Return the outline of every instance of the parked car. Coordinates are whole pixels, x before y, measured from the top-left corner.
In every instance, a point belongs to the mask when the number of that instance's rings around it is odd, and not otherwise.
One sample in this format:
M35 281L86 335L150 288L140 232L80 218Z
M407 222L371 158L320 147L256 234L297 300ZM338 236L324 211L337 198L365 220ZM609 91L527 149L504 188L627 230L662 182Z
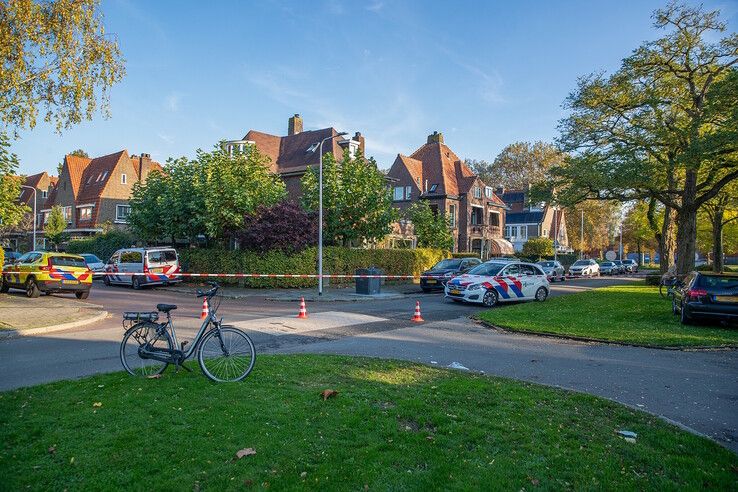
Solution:
M19 252L10 250L6 250L5 252L4 250L4 256L3 265L8 265L12 264L17 261L22 256Z
M719 320L738 323L738 274L733 273L691 272L675 290L672 299L672 313L680 315L681 324L687 324L700 320Z
M482 303L489 308L500 302L530 300L545 301L548 296L550 287L547 276L539 266L535 264L518 262L510 262L491 260L471 269L468 273L453 278L446 283L445 290L445 296L456 302Z
M582 260L578 260L569 267L569 274L573 276L600 276L600 269L599 265L595 260L591 259L584 259Z
M87 266L83 257L71 254L36 251L32 251L23 255L14 264L3 271L0 292L6 293L10 289L25 290L28 298L37 298L41 292L46 294L57 293L74 293L78 299L87 299L92 285L92 273Z
M638 264L636 260L630 259L625 259L623 260L622 261L623 265L626 269L626 271L630 273L634 273L638 271Z
M627 268L623 261L621 260L614 260L613 262L618 268L618 273L622 274L627 272Z
M606 261L599 264L600 270L600 275L615 275L620 273L620 267L614 262L610 261Z
M550 282L556 281L556 279L563 281L565 280L565 269L561 263L557 261L551 260L546 261L540 261L537 263L541 268L547 276Z
M442 260L437 263L429 270L422 273L420 279L420 286L424 292L429 292L435 289L443 289L447 281L455 276L465 273L470 269L482 263L479 258L452 258Z
M179 275L180 269L179 260L176 249L165 247L163 248L131 248L121 249L115 252L105 266L106 275L102 278L106 285L116 284L129 285L136 290L146 285L166 285L182 281Z
M105 265L96 255L92 254L84 254L80 254L84 259L88 267L93 273L93 278L99 278L104 276L105 269Z

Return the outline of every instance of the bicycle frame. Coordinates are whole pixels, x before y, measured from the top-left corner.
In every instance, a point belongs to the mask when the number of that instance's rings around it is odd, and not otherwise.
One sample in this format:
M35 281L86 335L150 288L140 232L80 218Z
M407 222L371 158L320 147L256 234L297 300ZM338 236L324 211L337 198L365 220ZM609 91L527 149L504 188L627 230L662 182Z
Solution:
M214 325L215 329L219 329L221 323L215 316L214 312L210 311L193 339L189 348L185 351L178 349L179 345L171 314L167 312L167 319L166 323L160 323L158 326L169 332L175 348L174 349L150 347L155 342L159 339L160 333L150 342L139 348L139 356L144 359L153 359L163 362L179 364L192 356L210 324ZM167 354L167 356L157 355L160 353ZM146 348L148 344L150 348Z

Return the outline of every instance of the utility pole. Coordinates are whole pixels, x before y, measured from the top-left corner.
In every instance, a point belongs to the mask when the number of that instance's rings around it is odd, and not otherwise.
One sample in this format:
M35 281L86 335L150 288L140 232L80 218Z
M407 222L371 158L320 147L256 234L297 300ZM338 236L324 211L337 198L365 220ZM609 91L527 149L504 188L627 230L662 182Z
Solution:
M580 259L583 259L584 237L584 212L582 209L581 213L581 217L580 238Z
M21 185L21 188L25 188L29 189L33 191L34 198L33 215L33 245L32 250L36 249L37 224L37 191L35 187L25 185Z

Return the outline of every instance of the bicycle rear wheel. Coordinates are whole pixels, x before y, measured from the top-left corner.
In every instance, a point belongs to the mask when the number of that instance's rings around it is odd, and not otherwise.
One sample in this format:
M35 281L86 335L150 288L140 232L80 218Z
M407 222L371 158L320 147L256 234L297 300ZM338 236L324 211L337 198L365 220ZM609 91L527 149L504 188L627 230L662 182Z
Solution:
M252 371L255 361L255 348L249 336L242 331L234 328L217 328L210 331L203 337L198 350L198 361L202 371L211 380L217 382L235 382L243 380Z
M141 322L130 328L125 334L121 343L120 350L120 359L123 366L128 373L134 376L141 376L145 377L160 374L166 369L168 363L150 359L142 359L138 353L138 348L150 341L152 347L173 350L173 343L169 334L165 329L158 337L157 332L159 325L151 322Z

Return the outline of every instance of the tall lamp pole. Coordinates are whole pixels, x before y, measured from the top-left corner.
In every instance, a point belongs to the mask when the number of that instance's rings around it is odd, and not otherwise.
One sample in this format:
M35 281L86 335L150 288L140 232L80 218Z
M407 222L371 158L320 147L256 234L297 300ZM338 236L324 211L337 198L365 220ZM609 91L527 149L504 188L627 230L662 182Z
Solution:
M584 247L584 212L582 209L581 213L581 217L580 236L580 259L583 259L584 253L583 249Z
M21 185L21 188L26 188L32 190L34 195L33 218L33 245L32 250L36 249L36 234L37 226L36 228L37 218L37 210L36 212L37 204L36 206L37 198L37 191L35 187L25 185Z
M318 240L318 281L319 279L318 292L319 296L322 296L323 292L323 165L322 160L323 150L323 145L326 141L346 135L347 135L347 132L342 132L335 135L327 137L320 141L319 146L319 209Z
M554 205L553 209L554 213L554 229L555 231L554 236L554 240L553 244L554 248L554 261L557 261L557 250L558 234L557 213L556 207Z

